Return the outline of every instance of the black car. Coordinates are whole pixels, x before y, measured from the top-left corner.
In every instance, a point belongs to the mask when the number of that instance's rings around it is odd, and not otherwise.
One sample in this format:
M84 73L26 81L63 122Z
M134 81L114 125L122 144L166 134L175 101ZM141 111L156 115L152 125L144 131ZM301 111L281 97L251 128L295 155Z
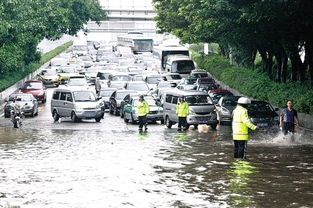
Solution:
M272 126L278 125L278 121L279 117L277 113L275 112L279 110L278 108L274 109L268 102L262 101L252 101L251 104L248 105L248 114L250 119L252 123L260 127L265 128L274 127Z
M120 114L121 104L122 100L124 99L126 95L133 94L137 94L137 91L131 90L117 90L111 95L110 100L110 114L118 115Z

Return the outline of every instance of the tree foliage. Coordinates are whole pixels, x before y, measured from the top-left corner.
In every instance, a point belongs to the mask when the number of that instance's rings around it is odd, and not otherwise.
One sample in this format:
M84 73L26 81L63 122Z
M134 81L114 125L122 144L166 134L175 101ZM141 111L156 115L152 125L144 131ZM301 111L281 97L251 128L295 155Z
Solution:
M313 3L309 0L213 0L153 0L155 8L158 14L156 18L157 24L161 31L171 32L177 36L184 42L192 43L207 42L217 42L221 47L221 51L228 56L230 52L238 65L246 66L252 69L257 53L261 55L263 66L261 70L269 76L269 78L278 82L295 81L305 82L309 79L313 87L313 36L311 35L313 31ZM305 52L305 60L301 59L300 52ZM288 69L288 62L292 64Z
M23 70L25 66L40 59L40 54L37 50L37 46L42 39L46 38L52 40L58 39L64 34L68 34L72 35L76 34L79 30L83 29L83 25L90 20L99 21L105 18L106 16L105 12L101 9L99 2L95 0L15 0L7 0L3 1L0 1L0 74L6 73L12 71L16 71Z

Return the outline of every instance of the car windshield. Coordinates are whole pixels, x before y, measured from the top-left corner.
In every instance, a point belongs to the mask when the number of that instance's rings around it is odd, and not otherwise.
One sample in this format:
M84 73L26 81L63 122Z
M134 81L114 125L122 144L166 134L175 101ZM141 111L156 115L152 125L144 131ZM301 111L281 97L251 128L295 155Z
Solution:
M73 48L74 52L75 50L78 51L87 51L87 46L83 45L74 45Z
M23 88L26 89L42 89L43 87L42 83L38 82L28 82L24 84Z
M46 71L42 71L42 73L41 74L45 76L52 76L56 75L56 71L52 70L48 70Z
M111 88L118 88L119 89L124 88L125 84L124 82L111 82L110 87Z
M237 104L237 102L238 98L223 98L222 105L225 106L236 106Z
M195 82L196 84L196 79L185 79L185 84L190 85L194 84Z
M61 73L75 73L75 69L73 68L62 68L61 71Z
M115 90L103 90L105 91L100 91L99 95L102 97L110 97L113 93Z
M179 75L170 75L168 76L170 80L180 80L181 78L181 76Z
M173 88L177 86L177 84L175 83L165 82L161 82L158 84L158 88Z
M112 81L131 81L131 77L127 75L116 75L112 77Z
M151 106L156 106L157 105L155 100L153 99L145 99L145 100L151 108ZM138 104L140 102L138 101L140 100L135 100L134 103L135 108Z
M213 103L211 99L208 95L193 95L191 96L186 96L186 100L189 104L189 105L193 106L191 105L208 105L208 104L212 105Z
M252 102L252 103L248 105L248 110L251 112L270 112L274 111L272 106L270 104L263 102Z
M14 98L18 100L26 102L27 101L31 101L32 99L33 98L29 95L14 95L9 97L9 101L13 101Z
M92 61L91 57L87 56L83 56L79 58L81 59L79 60L86 61Z
M86 79L70 79L68 85L71 86L84 86L88 85L88 84Z
M161 77L147 77L147 79L146 79L148 84L157 84L161 79Z
M134 83L130 84L130 82L127 86L128 91L129 90L142 91L148 91L149 89L149 87L144 83Z
M77 91L73 93L74 97L74 100L77 102L92 102L96 101L96 97L94 93L90 91Z

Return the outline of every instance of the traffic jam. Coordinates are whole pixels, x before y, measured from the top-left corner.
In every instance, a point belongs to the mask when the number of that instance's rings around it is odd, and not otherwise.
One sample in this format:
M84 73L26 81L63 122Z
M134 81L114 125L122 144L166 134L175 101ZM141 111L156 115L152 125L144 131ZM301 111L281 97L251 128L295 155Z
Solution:
M190 53L186 47L168 41L157 45L153 43L153 39L144 37L142 33L130 33L122 37L118 37L116 42L82 41L75 40L70 50L52 59L46 68L42 69L35 79L26 81L19 91L10 95L5 101L4 114L5 118L11 119L16 129L22 124L23 117L35 117L40 113L38 109L39 105L50 105L51 117L55 123L64 119L70 119L74 122L81 122L87 120L101 121L108 112L113 116L119 116L127 123L136 124L140 121L138 114L138 104L142 96L149 106L149 111L146 116L147 122L163 125L171 129L175 124L179 123L176 108L180 97L184 97L189 106L189 113L186 119L186 130L192 125L195 130L200 125L209 125L213 131L220 125L230 125L232 121L232 112L235 108L240 97L233 94L229 91L221 88L211 76L204 70L197 67L190 57ZM279 125L278 110L265 101L253 100L248 106L249 118L252 123L262 128L271 128ZM47 88L54 88L51 100L47 100ZM17 108L21 110L20 114L15 113Z

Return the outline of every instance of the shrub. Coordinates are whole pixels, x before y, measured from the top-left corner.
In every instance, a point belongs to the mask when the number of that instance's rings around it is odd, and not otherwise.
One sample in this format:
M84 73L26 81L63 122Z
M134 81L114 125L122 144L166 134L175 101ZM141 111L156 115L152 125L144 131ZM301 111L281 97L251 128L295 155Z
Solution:
M200 68L203 68L213 75L219 80L242 93L248 96L256 99L268 101L275 106L284 107L288 99L289 100L293 100L296 108L299 112L306 113L313 115L313 90L304 84L300 83L277 83L271 80L265 75L257 71L241 67L231 66L228 59L220 55L203 55L193 52L192 55L194 60Z

